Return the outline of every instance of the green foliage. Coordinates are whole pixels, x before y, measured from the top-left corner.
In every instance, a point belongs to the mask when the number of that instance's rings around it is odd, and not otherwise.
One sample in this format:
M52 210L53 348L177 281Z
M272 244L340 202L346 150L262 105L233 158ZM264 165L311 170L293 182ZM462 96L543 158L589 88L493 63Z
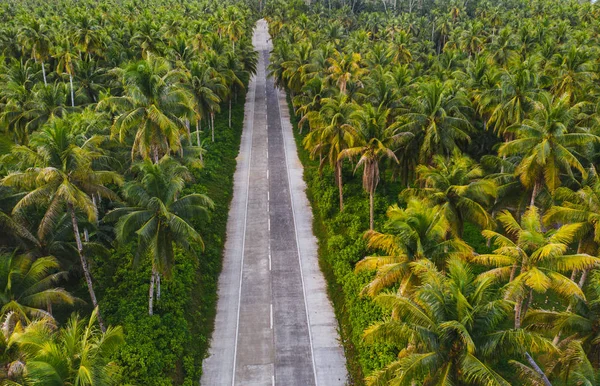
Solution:
M149 261L145 261L137 267L133 265L135 246L130 244L119 247L107 260L101 259L96 260L96 276L100 288L106 289L101 295L101 306L109 323L122 325L125 333L125 343L117 358L121 368L120 377L122 384L167 385L176 384L191 385L196 384L201 374L201 363L207 352L209 339L213 326L216 307L217 280L221 267L221 260L225 237L228 209L233 189L233 175L236 164L235 158L239 148L243 118L243 105L239 103L233 106L233 120L232 129L228 129L227 112L217 115L215 123L216 142L211 144L204 159L205 167L195 172L195 184L188 184L183 194L200 193L213 197L215 206L208 221L197 221L196 228L203 236L205 251L197 250L197 256L175 249L172 277L162 281L161 298L155 302L155 315L148 316L148 295L151 266Z

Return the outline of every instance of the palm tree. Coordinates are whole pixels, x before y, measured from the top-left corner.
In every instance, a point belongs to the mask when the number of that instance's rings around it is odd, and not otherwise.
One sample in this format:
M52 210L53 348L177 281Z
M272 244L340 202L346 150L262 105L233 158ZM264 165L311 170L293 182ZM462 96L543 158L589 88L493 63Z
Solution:
M38 228L38 239L43 239L51 232L62 213L67 212L71 219L72 229L89 293L94 307L98 307L98 304L87 259L85 255L79 229L78 212L83 212L91 223L97 222L97 209L92 199L92 195L109 198L115 200L119 198L105 185L110 184L121 184L122 178L115 172L96 170L94 162L105 156L99 146L103 140L100 136L93 136L88 139L79 139L67 120L55 119L40 131L31 136L30 147L15 146L12 151L19 160L28 167L24 170L10 173L2 179L2 184L20 189L27 192L14 207L13 214L18 217L24 215L23 211L30 206L43 207L45 212ZM103 331L105 330L101 316L98 311L98 321Z
M62 329L56 331L52 323L44 319L37 320L25 327L17 325L9 340L9 347L16 346L22 354L25 366L22 375L25 381L13 384L26 386L33 385L45 385L52 386L75 385L103 386L116 384L118 366L112 361L115 354L124 341L122 327L110 327L105 331L99 331L95 326L97 315L96 309L87 321L73 315Z
M60 75L60 74L67 73L69 77L71 100L71 106L75 108L75 100L73 83L74 71L74 65L73 65L75 57L71 51L70 41L67 39L60 45L55 46L55 50L53 55L57 62L56 68L56 72Z
M374 229L374 195L380 178L379 171L379 165L382 160L386 158L398 162L397 158L394 152L404 139L412 137L411 133L402 132L397 129L397 124L389 125L389 118L390 110L381 106L377 107L368 104L358 109L352 114L352 118L355 122L357 137L353 146L340 152L338 159L349 158L361 156L355 168L363 167L363 187L365 191L369 193L370 213L370 230Z
M225 86L215 69L204 63L193 62L187 73L188 80L186 84L190 93L194 100L194 109L196 116L197 127L196 128L196 135L197 145L200 146L200 140L201 122L210 112L218 109L221 101L220 95L225 91ZM212 140L214 143L214 128L212 131Z
M47 82L45 68L45 61L49 56L51 37L46 25L35 19L31 19L31 24L24 26L20 32L20 36L23 46L28 47L31 51L31 57L40 62L42 70L44 85L47 86Z
M113 106L120 114L115 118L111 131L113 137L118 137L122 143L131 131L135 130L131 151L132 159L138 152L144 159L151 158L156 164L163 155L180 149L181 143L181 134L188 133L183 118L192 115L191 96L180 87L180 82L183 78L183 74L170 68L169 63L163 58L148 54L146 59L138 62L132 63L126 67L122 74L125 85L125 95L121 97L113 97L105 99L98 104L98 109L102 109L106 106Z
M568 247L576 238L581 230L581 224L569 224L550 231L544 231L539 210L532 205L525 213L519 223L510 212L506 211L499 214L497 219L504 229L506 234L484 229L483 235L494 242L497 249L491 254L474 255L471 259L480 264L496 267L481 275L497 280L508 281L504 288L505 296L515 301L515 329L521 328L521 322L532 302L534 293L544 293L550 289L570 300L584 297L582 290L569 278L563 275L562 272L592 268L600 263L600 258L581 253L568 254ZM527 297L527 304L523 303Z
M454 237L447 237L450 231L449 225L442 212L417 199L410 199L405 209L401 209L396 205L390 206L387 211L387 220L384 227L386 233L382 233L372 230L364 233L368 248L382 251L384 255L377 255L367 256L356 264L356 271L371 270L377 269L377 275L362 291L370 296L375 296L384 288L393 286L399 283L398 291L400 295L408 296L418 282L416 275L412 272L411 263L423 259L427 259L435 263L438 267L443 268L445 261L452 257L468 257L472 252L471 248L462 240Z
M329 59L328 78L332 84L334 83L339 87L340 93L345 94L347 89L348 82L355 82L360 84L360 77L366 72L361 66L361 57L359 53L343 54L339 52L335 52L335 57Z
M598 250L598 245L600 245L600 182L594 168L592 171L589 175L585 185L575 192L568 188L564 187L558 188L555 193L555 199L562 203L559 205L555 205L548 210L544 217L544 222L551 224L580 224L581 226L577 253L587 253L596 257ZM582 288L586 280L588 270L584 270L579 281L579 287ZM575 280L577 271L572 273L572 280Z
M490 228L493 224L493 220L488 212L488 208L492 205L496 196L496 186L493 180L484 178L484 171L471 159L456 151L449 161L440 155L434 156L431 166L421 165L417 167L417 181L423 188L406 189L402 195L413 195L429 201L440 209L450 226L451 231L461 238L466 220L485 228Z
M50 309L47 311L42 308L55 304L66 304L73 305L75 298L62 288L54 287L57 283L66 277L67 272L57 271L59 264L55 258L50 256L36 259L27 255L19 255L14 253L0 255L0 314L5 315L10 312L24 323L30 323L32 319L47 317L51 318Z
M487 101L484 103L490 111L487 126L494 129L497 134L506 138L504 139L511 139L506 130L513 125L519 125L525 118L530 113L534 110L536 97L539 92L539 62L535 58L531 58L523 63L517 63L512 71L504 70L497 88L490 90Z
M311 126L311 130L303 140L304 145L314 159L317 153L321 159L321 167L326 159L334 171L336 182L339 192L340 211L343 211L343 199L342 160L339 155L345 150L353 146L357 133L351 124L351 117L357 107L350 102L347 96L341 93L334 97L321 99L322 109L308 118ZM326 154L326 158L321 158L323 154Z
M417 141L419 148L419 157L422 163L430 163L434 155L438 154L449 157L459 145L471 141L468 132L470 125L460 110L464 105L464 99L451 93L448 85L436 81L422 83L419 94L410 100L411 111L403 116L403 130L410 131L415 135L413 141Z
M572 176L574 168L585 176L586 170L577 157L589 144L600 142L600 137L590 133L588 129L574 127L576 108L569 105L569 95L556 98L545 92L539 95L539 100L536 104L536 109L531 119L524 120L522 124L514 126L507 130L516 134L517 138L500 146L498 152L499 156L509 156L518 155L522 157L515 172L525 187L532 189L530 205L533 206L538 193L545 186L551 194L561 185L560 172Z
M429 261L421 260L412 264L412 268L418 274L423 285L417 288L413 296L409 297L398 294L381 294L374 300L383 307L391 310L391 318L373 325L364 332L368 342L381 341L392 344L400 349L399 358L367 378L367 385L454 384L491 385L511 385L501 374L504 358L519 358L524 356L523 347L531 347L541 352L553 351L552 344L541 336L524 330L508 330L503 327L503 322L510 313L510 303L499 296L491 280L474 276L471 267L459 259L448 259L446 276Z
M579 301L572 304L572 306L565 310L546 310L542 309L530 311L523 321L526 328L548 334L555 337L561 338L560 344L577 341L592 362L596 369L600 363L598 355L600 351L600 275L598 271L592 271L590 278L590 283L585 287L586 301Z
M160 274L170 278L174 260L173 243L191 252L193 244L203 247L203 240L191 223L192 219L203 218L215 204L204 194L191 194L179 197L190 175L186 168L169 157L163 157L159 162L154 164L149 161L145 161L135 166L136 171L140 172L142 176L141 181L133 181L125 184L123 191L126 198L133 206L115 209L106 215L105 221L118 220L115 230L118 241L127 242L137 239L136 261L149 254L152 267L149 292L149 315L153 315L155 283L157 287L157 301L160 297Z

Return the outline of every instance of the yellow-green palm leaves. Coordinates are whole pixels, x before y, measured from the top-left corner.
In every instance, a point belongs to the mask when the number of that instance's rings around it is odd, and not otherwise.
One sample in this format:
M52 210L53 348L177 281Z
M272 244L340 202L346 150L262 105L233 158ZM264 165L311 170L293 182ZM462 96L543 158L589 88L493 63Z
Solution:
M532 189L530 205L534 205L538 192L545 186L552 194L561 184L561 173L573 177L573 170L579 171L582 175L586 176L586 171L576 154L582 153L587 146L600 140L600 138L583 128L575 128L575 118L576 108L570 106L568 94L558 98L546 93L541 93L533 114L532 118L524 120L521 124L508 129L516 135L516 139L503 144L498 150L499 156L512 156L517 155L522 157L515 171L524 186Z
M367 342L382 341L395 345L400 350L397 360L367 378L367 385L487 385L511 385L501 373L502 362L510 358L521 358L526 348L537 351L553 349L551 343L538 335L522 330L517 331L504 329L503 323L510 314L512 306L497 293L491 280L475 276L468 264L458 259L449 259L445 268L446 274L436 268L432 261L422 260L412 263L412 268L423 284L409 297L398 294L381 294L374 299L380 306L391 310L391 318L370 327L364 332Z
M382 289L398 284L398 294L407 295L418 282L416 275L412 272L410 263L424 259L430 260L438 266L443 267L445 260L452 257L460 257L465 258L471 254L471 248L463 241L454 237L447 238L450 230L448 223L439 209L433 208L420 200L410 199L406 208L402 209L395 205L390 207L387 212L387 220L383 233L368 230L365 234L369 249L381 251L382 255L369 256L357 263L356 270L378 270L375 278L363 289L363 293L373 296L377 295Z
M538 209L531 206L523 215L519 223L508 210L499 214L497 219L504 229L504 234L489 230L483 231L483 235L494 242L497 249L491 254L476 255L472 258L477 263L494 267L482 275L499 280L508 282L504 288L505 296L515 301L515 327L520 328L523 308L523 301L527 296L529 305L534 293L544 293L548 290L552 290L564 297L571 299L584 297L583 293L576 283L562 273L591 268L599 264L600 259L586 254L568 254L568 247L580 234L581 224L570 224L548 231L544 229Z
M67 272L58 271L59 263L54 257L43 257L36 259L26 255L17 255L13 253L0 255L0 314L5 315L12 312L23 323L29 323L33 318L51 317L50 312L43 309L53 304L64 304L73 305L75 299L65 290L56 286L58 282L66 278Z
M55 328L48 320L40 319L24 327L18 323L8 342L9 346L17 346L23 355L25 367L21 382L15 383L23 386L36 385L59 386L69 385L80 386L104 386L116 384L118 379L115 375L119 367L112 361L112 357L123 342L123 333L121 327L110 327L104 332L99 331L95 326L98 311L94 311L88 320L83 320L74 314L64 327L55 332Z
M417 196L432 203L432 205L437 206L450 225L450 230L458 236L462 236L465 221L469 221L483 228L490 228L494 222L488 211L497 195L496 185L492 179L484 179L484 172L474 161L467 156L456 152L449 160L441 156L435 156L431 166L421 165L417 166L417 183L421 184L423 188L408 189L402 194Z

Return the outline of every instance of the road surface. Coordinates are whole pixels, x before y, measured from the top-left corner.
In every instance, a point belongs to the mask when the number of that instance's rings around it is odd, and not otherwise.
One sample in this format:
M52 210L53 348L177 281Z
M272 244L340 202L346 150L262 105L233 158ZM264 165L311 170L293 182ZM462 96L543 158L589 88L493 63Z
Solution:
M312 214L305 192L306 187L302 177L302 166L298 158L284 92L276 89L267 69L271 47L266 21L259 20L254 31L253 44L259 55L258 74L251 79L246 99L244 127L234 180L234 195L229 214L223 268L219 281L217 313L209 356L204 362L201 384L206 386L263 385L333 386L346 384L347 375L344 358L337 331L338 325L326 292L326 285L318 264L316 240L312 231Z

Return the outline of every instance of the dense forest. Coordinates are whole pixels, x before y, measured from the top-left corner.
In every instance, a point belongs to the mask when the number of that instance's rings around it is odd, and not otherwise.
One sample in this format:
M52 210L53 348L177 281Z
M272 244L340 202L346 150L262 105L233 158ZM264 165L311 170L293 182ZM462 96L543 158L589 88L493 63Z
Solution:
M385 0L378 2L324 0L309 5L302 2L274 2L267 5L267 17L274 43L270 69L279 86L286 88L297 125L297 142L303 146L302 157L314 212L323 270L327 276L340 324L352 383L378 385L597 385L600 362L600 270L600 182L596 168L600 152L600 7L589 2L538 0L467 1Z
M0 3L0 365L0 383L10 385L191 385L198 382L214 322L217 285L244 113L245 89L259 62L250 40L256 19L266 17L274 45L269 67L277 85L287 91L314 216L321 264L338 318L352 385L600 385L600 178L595 166L600 159L600 6L587 1L517 0L345 0L242 2L203 0L6 1Z
M14 385L86 385L131 384L146 385L197 384L212 325L225 229L243 117L244 89L258 62L250 40L256 16L248 6L224 1L45 1L3 1L0 7L0 280L1 356L0 383Z

